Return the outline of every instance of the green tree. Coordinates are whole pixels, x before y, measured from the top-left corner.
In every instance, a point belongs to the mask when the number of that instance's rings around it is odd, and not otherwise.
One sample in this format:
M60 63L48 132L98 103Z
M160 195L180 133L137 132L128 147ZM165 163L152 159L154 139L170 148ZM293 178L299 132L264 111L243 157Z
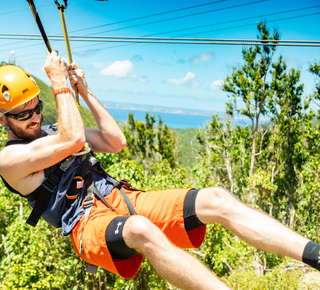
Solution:
M317 112L310 110L307 115L304 121L305 132L303 138L303 142L300 143L299 150L304 153L305 161L300 172L300 191L297 198L296 213L297 216L296 221L296 229L309 238L318 241L320 240L319 222L320 200L319 196L320 186L320 124L320 111L318 108ZM310 64L309 71L316 76L315 83L315 91L306 99L310 102L314 102L319 106L320 92L320 61L316 61L312 64Z
M198 166L194 171L195 174L194 179L199 179L202 186L207 186L210 184L220 185L228 189L240 197L243 189L246 185L246 179L248 175L250 163L249 164L250 156L248 153L251 147L252 136L248 127L241 127L239 126L233 127L231 121L222 122L217 115L213 115L211 122L206 126L205 130L198 130L197 135L197 139L200 145L199 153L202 159L201 162L202 171L199 172ZM199 176L199 173L204 171L202 170L206 170L206 176Z
M121 158L136 160L139 163L143 164L147 171L150 172L152 164L161 160L167 160L172 168L176 166L177 162L176 133L171 131L167 126L163 124L161 117L159 117L159 123L157 127L157 131L155 131L154 125L156 121L154 116L150 116L146 112L145 122L141 122L134 119L133 114L129 114L128 124L123 126L123 132L126 137L127 145L124 150L120 154Z
M295 215L295 197L298 192L298 175L304 160L301 150L296 150L302 141L303 133L303 127L305 116L303 112L309 108L309 103L307 100L303 105L302 93L303 95L303 84L299 84L300 78L300 72L293 69L287 71L287 67L281 55L279 60L271 65L273 66L271 86L272 95L269 100L269 105L271 117L271 121L274 127L274 138L278 140L277 145L280 154L275 158L276 162L276 170L282 177L277 176L278 180L278 189L277 193L280 197L281 192L285 192L288 198L289 204L289 226L292 227Z
M250 119L251 123L251 128L253 133L251 157L251 161L249 175L253 175L255 166L257 143L257 139L259 130L260 118L267 114L267 101L270 94L270 86L267 79L269 70L276 48L275 44L279 38L279 32L273 32L272 36L265 23L261 22L257 24L258 32L258 40L261 40L261 44L243 50L242 53L245 64L238 69L234 68L233 74L225 79L222 89L230 94L231 101L227 105L226 112L232 116L239 114ZM240 105L236 102L241 101Z
M314 93L314 97L316 100L320 100L320 60L316 61L315 60L314 64L310 64L309 69L310 72L318 77L317 81L316 82L316 87Z
M4 127L0 125L0 150L2 150L5 145L5 144L7 140L7 135L6 131Z

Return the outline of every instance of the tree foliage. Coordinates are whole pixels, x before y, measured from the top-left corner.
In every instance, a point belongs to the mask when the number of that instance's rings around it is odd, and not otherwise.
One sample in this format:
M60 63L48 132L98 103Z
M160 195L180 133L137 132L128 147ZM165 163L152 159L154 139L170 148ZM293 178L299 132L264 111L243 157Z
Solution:
M279 33L275 32L271 35L264 22L260 22L257 26L258 30L258 40L261 40L261 45L257 45L243 50L242 55L245 62L239 69L235 68L233 74L225 79L223 86L223 90L229 93L230 101L226 107L227 114L234 116L236 113L248 117L251 122L251 126L253 134L251 158L251 162L249 174L253 176L256 156L256 143L260 119L261 117L266 115L267 113L266 103L270 95L270 85L267 80L269 71L276 48L277 47L271 44L276 44L279 37ZM237 102L238 98L241 102L240 107Z
M164 125L160 116L156 132L154 126L156 121L154 116L146 113L145 122L136 121L133 116L133 114L129 114L128 124L123 126L123 132L126 137L128 146L120 153L120 157L127 159L133 159L143 164L146 168L150 168L155 161L165 160L169 163L171 168L175 168L177 161L176 138L176 133L170 130L167 125Z

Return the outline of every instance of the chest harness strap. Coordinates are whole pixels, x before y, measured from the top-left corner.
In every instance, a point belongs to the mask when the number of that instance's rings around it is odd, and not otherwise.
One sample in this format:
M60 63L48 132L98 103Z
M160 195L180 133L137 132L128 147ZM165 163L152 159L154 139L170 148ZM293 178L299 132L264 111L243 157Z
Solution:
M30 201L36 200L35 205L29 217L26 222L28 224L35 227L42 214L45 209L61 178L63 174L70 166L74 161L76 157L74 156L70 156L62 162L60 166L46 178L43 181L39 187L30 194L25 197Z

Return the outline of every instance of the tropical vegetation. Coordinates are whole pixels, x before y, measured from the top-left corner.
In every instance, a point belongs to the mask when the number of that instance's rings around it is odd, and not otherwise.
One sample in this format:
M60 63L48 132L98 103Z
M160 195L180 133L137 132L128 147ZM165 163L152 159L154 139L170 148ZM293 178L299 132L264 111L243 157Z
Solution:
M145 122L136 121L131 113L122 128L129 145L118 154L95 154L105 169L115 178L129 180L133 187L146 190L171 188L221 186L232 192L236 197L254 207L262 210L302 235L316 242L320 242L319 214L320 208L320 113L319 105L320 95L320 60L310 63L309 70L315 77L314 93L304 95L304 86L300 81L300 71L289 67L282 56L275 58L276 45L280 34L276 31L271 32L262 21L258 26L258 40L265 40L258 45L242 48L243 63L225 78L222 89L229 94L229 101L225 106L231 120L222 121L215 114L203 130L172 130L160 119L157 126L155 116L146 113ZM76 254L69 239L61 236L61 230L52 228L42 220L34 230L24 223L31 210L26 201L10 192L0 183L0 289L174 289L159 276L145 259L135 279L125 280L100 268L96 274L88 274L85 270L86 265ZM198 258L233 289L318 289L320 285L304 284L304 275L313 269L291 259L252 248L219 224L207 226L207 234L203 245L198 249L186 251ZM52 90L37 79L42 91L41 97L44 101L44 124L54 123L57 118ZM89 112L81 107L81 112L86 126L97 126ZM239 116L250 121L249 126L234 126L231 118ZM1 149L5 144L6 132L0 127Z

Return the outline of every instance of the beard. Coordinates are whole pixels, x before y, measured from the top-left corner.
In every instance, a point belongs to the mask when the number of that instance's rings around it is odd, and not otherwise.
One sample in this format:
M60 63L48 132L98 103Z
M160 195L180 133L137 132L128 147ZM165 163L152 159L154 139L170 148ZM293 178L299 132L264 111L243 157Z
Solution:
M41 128L41 126L38 127L37 130L28 130L28 128L29 128L37 124L39 124L34 122L27 125L26 129L22 129L21 127L17 126L14 124L8 119L8 125L12 133L17 137L21 139L29 141L33 141L41 137L42 137ZM41 122L42 124L43 118L43 117L42 115Z

